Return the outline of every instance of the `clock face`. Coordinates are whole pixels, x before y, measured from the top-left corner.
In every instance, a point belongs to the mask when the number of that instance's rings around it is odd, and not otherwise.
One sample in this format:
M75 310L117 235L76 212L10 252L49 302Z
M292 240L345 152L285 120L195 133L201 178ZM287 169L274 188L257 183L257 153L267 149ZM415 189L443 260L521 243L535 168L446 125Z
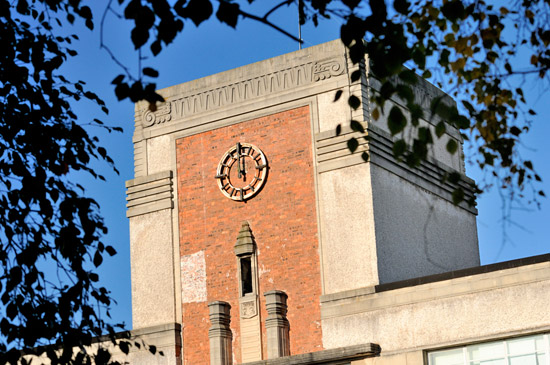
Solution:
M267 175L267 161L262 151L254 145L246 143L237 143L224 154L219 163L217 168L216 177L218 185L222 193L227 197L233 200L240 201L244 201L252 197L257 194L265 182Z

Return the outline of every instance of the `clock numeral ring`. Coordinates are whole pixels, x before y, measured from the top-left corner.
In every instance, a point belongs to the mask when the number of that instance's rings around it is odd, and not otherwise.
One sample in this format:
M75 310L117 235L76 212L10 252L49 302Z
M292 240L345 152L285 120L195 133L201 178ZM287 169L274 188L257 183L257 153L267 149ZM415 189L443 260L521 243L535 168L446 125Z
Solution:
M244 143L238 143L229 149L222 157L218 165L215 177L220 191L228 198L235 201L244 201L250 199L260 191L266 180L268 166L266 157L260 149L252 144ZM238 179L241 184L236 187Z

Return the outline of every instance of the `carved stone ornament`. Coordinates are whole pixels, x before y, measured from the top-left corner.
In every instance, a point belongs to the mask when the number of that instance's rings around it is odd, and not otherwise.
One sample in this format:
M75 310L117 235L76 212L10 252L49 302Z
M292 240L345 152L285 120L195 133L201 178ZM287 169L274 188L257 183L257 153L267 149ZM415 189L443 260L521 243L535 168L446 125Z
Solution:
M251 318L257 315L257 303L256 299L252 299L254 300L242 301L241 300L240 307L240 314L241 318Z
M227 198L237 201L244 201L256 195L264 185L266 180L268 167L266 158L262 151L257 147L251 144L245 143L236 143L236 145L230 148L222 157L217 167L216 178L220 190Z
M331 78L333 76L337 76L343 73L344 68L342 63L335 59L329 59L327 60L319 61L315 63L313 74L314 81L319 81Z
M168 101L160 106L156 112L143 111L142 126L146 128L179 119L240 103L247 102L254 99L308 85L338 76L345 72L345 59L337 57L297 65L249 78L211 89L206 89L190 95L186 95Z
M160 106L159 106L155 112L150 111L148 108L144 111L143 116L143 127L149 127L155 124L159 124L167 122L171 120L171 103L164 103Z

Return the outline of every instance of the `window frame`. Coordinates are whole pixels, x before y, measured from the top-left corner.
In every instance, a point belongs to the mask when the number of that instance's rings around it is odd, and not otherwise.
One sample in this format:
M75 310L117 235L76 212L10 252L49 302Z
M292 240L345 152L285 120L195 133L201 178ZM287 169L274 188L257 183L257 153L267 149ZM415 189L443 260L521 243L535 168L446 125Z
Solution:
M427 350L425 352L425 364L430 365L473 365L478 363L481 361L500 360L504 360L506 364L510 364L510 360L519 356L531 355L544 355L546 360L543 365L550 365L550 333L547 332L543 333L538 333L492 340L481 342L472 343L464 345L439 349ZM475 346L482 345L487 345L499 342L504 347L502 357L494 358L470 359L468 350ZM509 350L509 342L515 340L532 338L535 342L537 337L542 337L543 343L543 347L542 352L537 350L535 346L535 352L527 352L519 354L510 355ZM438 364L434 362L433 357L436 354L440 354L449 351L454 351L459 349L462 349L462 363Z

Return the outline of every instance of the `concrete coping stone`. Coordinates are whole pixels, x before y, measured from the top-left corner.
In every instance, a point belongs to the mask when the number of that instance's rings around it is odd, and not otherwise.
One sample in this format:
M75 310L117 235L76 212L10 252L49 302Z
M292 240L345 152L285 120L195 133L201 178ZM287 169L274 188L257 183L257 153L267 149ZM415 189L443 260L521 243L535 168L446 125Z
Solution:
M325 350L314 352L265 360L246 363L246 365L312 365L317 364L321 365L342 364L344 360L358 360L371 357L379 356L381 350L379 345L372 343L357 345Z
M117 340L122 339L127 339L132 340L136 339L140 337L147 336L160 333L172 332L175 334L181 332L181 324L177 323L169 323L165 324L125 331L121 331L114 334L113 338ZM92 339L92 343L97 343L110 341L112 337L109 335L103 335Z
M382 292L402 288L414 286L447 280L497 271L511 269L523 266L532 265L550 261L550 254L543 254L541 255L533 256L514 260L462 269L443 273L430 275L406 280L382 284L375 286L375 292Z

